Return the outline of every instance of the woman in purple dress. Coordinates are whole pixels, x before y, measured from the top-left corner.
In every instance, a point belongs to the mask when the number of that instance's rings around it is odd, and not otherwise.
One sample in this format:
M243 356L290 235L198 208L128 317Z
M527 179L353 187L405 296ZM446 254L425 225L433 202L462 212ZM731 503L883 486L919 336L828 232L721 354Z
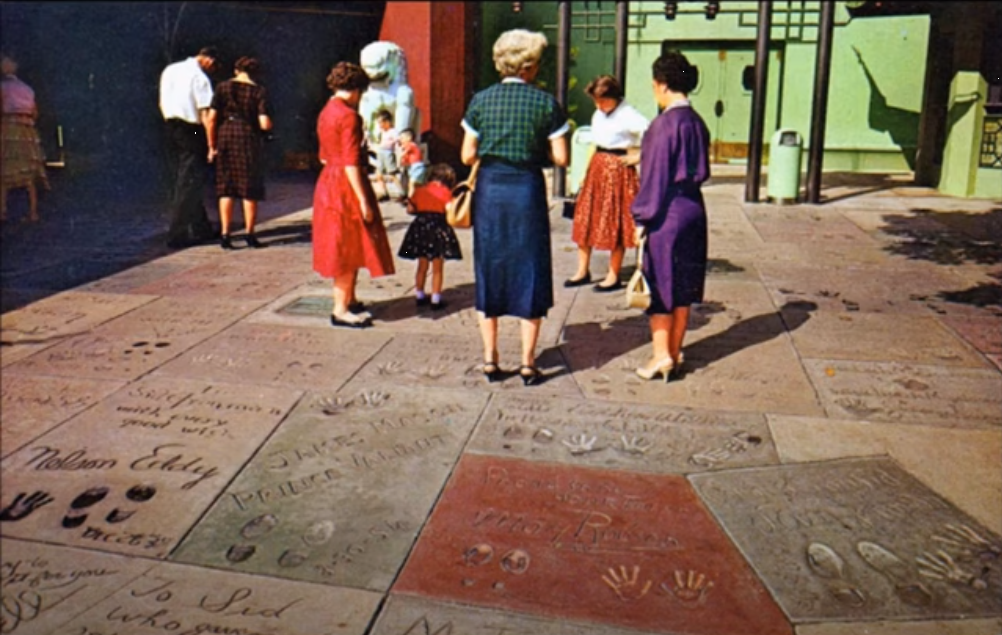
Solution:
M635 221L647 237L642 269L651 289L651 302L648 310L653 348L652 360L636 370L637 375L647 380L662 376L666 381L679 374L683 358L681 350L691 305L703 301L707 259L707 222L704 202L700 187L710 176L709 155L710 136L706 124L690 105L686 95L697 86L697 69L678 51L668 51L653 63L653 87L656 101L663 110L651 124L644 137L641 150L640 188L631 209Z

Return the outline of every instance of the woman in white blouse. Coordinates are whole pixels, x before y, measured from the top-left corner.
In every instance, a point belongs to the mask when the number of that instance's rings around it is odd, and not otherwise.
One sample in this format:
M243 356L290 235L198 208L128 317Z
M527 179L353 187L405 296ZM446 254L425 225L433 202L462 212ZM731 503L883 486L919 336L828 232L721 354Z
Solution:
M620 83L611 75L601 75L588 84L584 91L594 100L596 108L591 124L592 139L597 149L591 160L575 206L572 238L578 246L578 267L574 276L564 282L564 287L576 287L591 283L590 266L591 253L595 249L611 251L608 274L593 289L598 292L610 292L622 287L619 277L625 250L636 246L635 227L630 208L639 187L638 175L635 167L640 161L639 150L643 135L649 124L647 119L623 100L623 92Z

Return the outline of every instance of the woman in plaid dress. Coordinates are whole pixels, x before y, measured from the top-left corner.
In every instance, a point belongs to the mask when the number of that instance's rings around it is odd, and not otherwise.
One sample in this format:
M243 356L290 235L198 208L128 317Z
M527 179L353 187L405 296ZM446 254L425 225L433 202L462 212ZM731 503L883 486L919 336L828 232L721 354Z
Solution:
M257 239L254 232L258 202L264 199L265 192L264 183L263 133L272 127L264 88L257 84L259 65L256 59L242 56L235 64L235 77L219 85L214 93L209 115L210 119L209 152L216 160L216 182L221 224L221 247L231 249L230 229L235 199L242 199L247 245L257 249L263 246Z
M472 165L479 157L480 165L474 197L474 259L476 301L484 350L483 372L489 382L500 377L498 354L498 318L506 314L521 318L521 364L519 373L525 385L537 384L541 376L535 365L535 351L542 319L553 305L552 270L548 205L542 168L547 165L568 166L567 134L570 126L565 112L552 96L532 85L538 73L541 56L547 43L545 35L517 29L503 33L494 44L493 59L502 81L474 95L462 122L465 133L461 151L462 163Z

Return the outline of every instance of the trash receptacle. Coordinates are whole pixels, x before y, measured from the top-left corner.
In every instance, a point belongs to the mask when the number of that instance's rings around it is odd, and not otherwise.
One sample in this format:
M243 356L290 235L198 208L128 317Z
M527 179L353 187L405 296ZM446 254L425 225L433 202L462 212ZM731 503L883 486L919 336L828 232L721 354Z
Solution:
M803 141L801 135L794 130L780 129L772 136L770 143L767 179L767 196L774 203L794 203L798 200L800 185L800 170Z

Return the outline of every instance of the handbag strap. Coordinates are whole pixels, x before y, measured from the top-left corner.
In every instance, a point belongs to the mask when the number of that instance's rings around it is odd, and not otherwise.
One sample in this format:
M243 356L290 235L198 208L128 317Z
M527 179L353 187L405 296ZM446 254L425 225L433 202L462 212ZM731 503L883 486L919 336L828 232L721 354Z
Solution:
M637 253L637 269L642 269L643 265L643 254L647 238L646 233L638 240Z

